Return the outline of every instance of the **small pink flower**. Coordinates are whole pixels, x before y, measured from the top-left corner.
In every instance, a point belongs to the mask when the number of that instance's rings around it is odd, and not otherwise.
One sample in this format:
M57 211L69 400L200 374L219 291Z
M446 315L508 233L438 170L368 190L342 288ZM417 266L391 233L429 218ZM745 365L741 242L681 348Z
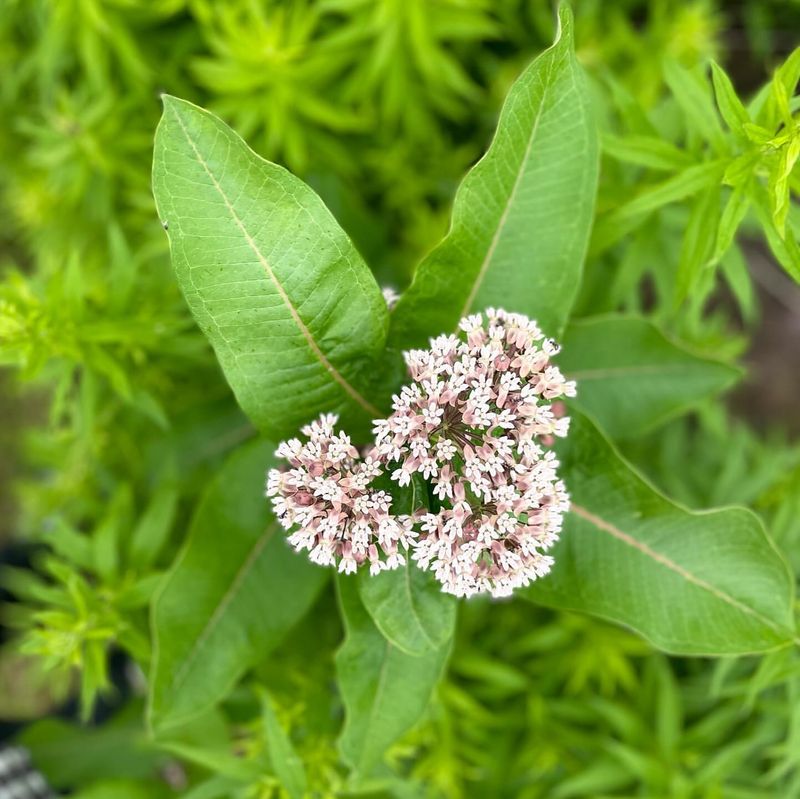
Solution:
M551 404L551 400L575 394L575 383L566 380L549 359L559 351L554 341L544 338L536 323L519 314L490 309L485 314L475 314L462 320L459 326L467 341L445 335L431 340L430 349L406 352L406 360L413 383L395 396L392 416L375 424L377 457L394 464L391 476L400 485L409 485L414 473L433 479L433 492L443 507L436 513L426 513L418 523L419 533L412 543L414 559L419 567L432 570L447 592L461 596L484 592L503 597L549 572L553 559L544 553L557 540L563 515L569 507L569 497L557 474L557 462L549 446L569 429L562 402Z
M371 451L363 460L345 433L334 434L335 416L326 415L302 429L309 441L292 439L280 445L276 454L288 462L289 470L270 469L267 480L267 495L272 498L273 509L278 520L285 529L293 531L288 540L297 551L307 550L312 561L321 565L333 565L346 574L355 572L360 565L369 562L372 573L404 563L397 547L407 549L414 534L410 517L391 515L390 510L391 497L387 493L370 488L371 482L383 472Z

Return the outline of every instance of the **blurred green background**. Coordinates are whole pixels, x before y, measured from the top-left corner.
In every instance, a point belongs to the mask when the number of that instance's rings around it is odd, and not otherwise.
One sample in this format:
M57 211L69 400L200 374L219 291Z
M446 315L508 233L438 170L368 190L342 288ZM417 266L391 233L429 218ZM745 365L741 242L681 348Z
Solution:
M159 569L166 567L179 546L195 497L227 451L252 434L179 294L150 192L151 150L163 91L215 110L261 154L301 175L320 193L384 284L402 291L421 256L444 234L455 185L488 144L504 94L524 65L553 39L554 8L538 0L160 0L0 0L0 363L11 368L0 371L0 546L5 548L7 594L0 668L0 713L9 733L21 733L52 783L101 797L179 795L195 772L144 744L135 680L120 676L129 660L113 655L120 647L147 666L147 612L126 609L83 563L73 536L109 525L134 526L157 486L172 486L177 498ZM800 797L800 661L794 652L719 661L668 659L628 633L592 620L512 605L466 605L450 670L427 722L395 748L396 767L429 794L459 797ZM746 361L749 376L726 403L714 402L647 437L624 444L625 454L673 497L692 507L743 502L761 514L798 569L800 559L800 289L780 270L754 219L746 218L737 244L678 310L672 301L674 276L689 228L691 198L679 198L656 212L593 243L577 311L585 315L625 309L649 315L700 350ZM616 156L614 142L645 127L698 159L707 151L669 82L665 62L695 69L713 58L725 67L742 97L755 92L800 42L800 1L575 0L578 57L590 75L605 145L597 216L607 221L624 200L670 175L669 168L632 166ZM333 701L324 690L339 627L322 609L314 618L328 653L310 665L302 629L260 671L285 689L284 723L309 728L300 746L320 796L338 786L331 719L308 720ZM83 670L82 690L107 697L93 719L115 731L115 761L95 733L52 721L27 723L57 712L74 716L75 666ZM39 565L45 543L57 554L46 570L72 600L31 589L25 574ZM31 615L52 605L65 615L51 624ZM226 718L248 746L258 737ZM166 767L180 772L167 782L155 776ZM14 629L28 630L21 655ZM58 671L41 674L43 660Z

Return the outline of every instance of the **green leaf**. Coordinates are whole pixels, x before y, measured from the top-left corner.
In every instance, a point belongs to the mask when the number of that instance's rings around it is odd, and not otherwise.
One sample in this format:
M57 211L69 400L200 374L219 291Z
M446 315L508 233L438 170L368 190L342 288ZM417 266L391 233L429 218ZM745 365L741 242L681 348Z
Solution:
M551 573L526 590L526 597L541 604L593 614L628 626L668 653L690 655L723 655L765 651L797 641L792 610L795 584L785 562L768 537L758 517L742 507L693 513L668 500L634 471L585 417L575 416L569 437L559 447L562 472L573 501L559 542L552 551L556 562Z
M455 629L457 605L453 596L442 593L441 586L430 572L423 571L412 564L408 557L405 566L373 576L365 569L358 574L357 581L360 598L375 624L387 640L404 652L411 655L421 655L430 650L440 648L452 639ZM386 488L393 496L393 508L395 512L409 515L425 505L427 495L426 482L416 476L409 487L401 488L390 481Z
M174 519L177 505L178 493L177 489L169 485L163 485L156 491L134 530L130 545L130 564L141 571L153 565L167 541Z
M422 570L407 561L404 567L372 576L364 569L358 576L359 595L374 623L389 642L408 655L421 655L430 650L437 650L451 640L455 630L456 614L456 603L453 597L442 592L441 586L430 573Z
M733 132L736 137L743 141L747 141L747 135L743 126L752 122L745 107L737 95L730 79L724 71L717 63L712 61L711 65L713 82L717 105L722 116L729 129Z
M164 114L156 132L153 183L159 215L168 232L173 264L182 290L196 320L213 345L220 364L243 410L264 433L277 438L289 435L320 412L336 412L355 419L380 415L362 393L383 350L389 315L376 282L354 246L316 194L294 175L256 155L232 130L212 114L185 101L164 96Z
M559 366L569 378L578 381L578 395L571 403L594 417L606 433L616 439L633 438L727 388L741 376L741 371L724 363L697 355L681 344L671 341L650 321L635 317L609 315L572 321L565 333L563 351L558 357Z
M666 140L645 136L628 136L620 137L605 133L602 138L602 150L614 158L623 162L654 169L672 171L690 166L692 162L689 155Z
M782 237L774 223L767 189L755 182L750 189L750 198L772 253L776 259L786 271L796 282L800 283L800 249L796 240L794 230L790 224Z
M630 222L641 221L649 214L668 204L682 200L714 185L719 182L725 167L725 162L721 160L714 160L689 167L664 181L644 189L639 195L600 218L596 224L592 234L591 253L596 256L615 243L627 233L632 226Z
M390 345L400 348L423 345L428 337L455 330L460 316L494 305L535 317L549 334L560 333L577 293L592 218L598 167L598 146L587 86L573 51L573 20L566 5L559 12L560 29L554 44L533 62L512 87L502 109L496 135L487 153L465 178L456 195L449 235L419 264L412 284L393 312Z
M46 775L53 788L71 788L104 778L143 778L156 772L161 766L164 759L148 739L141 723L141 706L137 703L127 705L122 711L99 727L88 727L53 718L44 719L27 726L18 737L18 742L29 750L34 765Z
M262 693L262 719L269 760L276 775L291 799L302 799L306 795L307 783L304 767L292 744L290 739L279 722L271 698L267 692Z
M757 312L753 283L748 271L747 263L741 250L734 242L721 259L721 272L735 297L744 321L751 322L755 319Z
M263 489L265 470L274 462L271 443L259 441L242 446L229 460L206 491L195 512L186 546L162 585L153 605L154 658L151 671L149 712L152 725L163 730L203 712L225 696L238 678L279 643L284 634L306 613L329 573L292 551L272 516Z
M107 582L113 582L118 575L121 537L129 518L132 501L129 485L125 484L120 486L109 505L106 514L92 535L92 545L94 566L98 574Z
M790 196L789 178L800 154L800 136L796 135L783 145L780 149L770 168L768 184L771 197L773 220L776 229L783 239L785 235L786 220L790 205Z
M666 59L664 63L664 77L677 102L685 115L688 127L712 145L717 152L725 151L725 140L708 86L706 77L701 77L689 70L673 59Z
M729 249L734 240L737 231L749 208L750 201L744 186L737 186L731 193L721 216L716 235L716 240L710 261L712 265L718 263Z
M686 299L697 285L704 268L711 258L716 239L716 235L720 213L721 186L715 184L699 194L693 202L682 243L675 285L675 303L676 307Z
M385 639L371 619L359 597L355 578L341 578L337 579L340 608L345 623L346 637L335 658L339 685L346 713L339 744L342 757L351 768L355 778L367 777L378 764L384 752L393 742L421 719L428 705L431 694L442 673L450 648L450 641L417 657L407 654Z

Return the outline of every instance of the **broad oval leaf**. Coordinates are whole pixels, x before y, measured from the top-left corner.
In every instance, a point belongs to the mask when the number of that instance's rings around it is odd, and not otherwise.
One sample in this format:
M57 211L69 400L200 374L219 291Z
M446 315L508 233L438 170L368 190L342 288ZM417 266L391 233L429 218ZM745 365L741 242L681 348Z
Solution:
M787 565L766 534L759 519L747 509L734 508L692 513L665 498L633 470L585 417L575 415L570 435L558 452L573 504L566 518L561 540L554 549L555 564L551 573L525 590L527 598L545 605L593 614L628 626L668 653L691 655L727 655L764 651L793 642L797 642L792 610L794 587Z
M577 293L592 220L598 169L598 145L587 86L574 54L572 14L565 5L559 12L559 31L554 45L536 58L511 88L501 113L496 135L487 153L465 178L456 195L449 234L418 266L413 282L392 314L391 345L397 348L423 345L428 337L454 330L460 317L488 306L499 306L535 317L549 334L559 334Z
M244 445L230 458L205 493L196 510L185 546L154 600L152 614L154 651L150 682L149 713L152 725L160 729L174 726L208 709L225 695L244 672L276 646L287 631L307 612L327 577L327 572L290 550L277 523L272 518L263 491L265 469L273 462L273 445L261 440Z
M362 393L385 342L388 319L386 306L376 282L353 245L318 196L307 185L281 167L263 160L217 117L186 101L164 96L164 113L156 134L153 173L154 192L160 218L167 229L175 272L194 317L212 344L227 379L244 411L265 434L278 439L289 434L321 412L335 412L358 419L381 415Z
M572 403L590 414L612 438L634 437L699 403L704 399L729 387L742 375L741 370L722 362L698 356L683 346L670 340L652 323L643 318L609 315L571 321L565 333L563 350L558 358L559 366L570 378L578 381L578 396Z
M422 570L407 560L406 566L373 576L365 569L358 576L358 587L361 600L376 626L388 641L404 652L411 655L421 655L430 650L439 649L451 639L454 633L456 618L456 598L442 592L441 586L430 573Z
M342 758L351 768L356 780L369 776L388 747L423 717L433 690L441 675L450 650L450 640L417 656L409 655L385 639L373 622L360 600L355 578L339 578L337 582L339 601L347 635L335 658L339 686L345 707L345 721L339 742Z

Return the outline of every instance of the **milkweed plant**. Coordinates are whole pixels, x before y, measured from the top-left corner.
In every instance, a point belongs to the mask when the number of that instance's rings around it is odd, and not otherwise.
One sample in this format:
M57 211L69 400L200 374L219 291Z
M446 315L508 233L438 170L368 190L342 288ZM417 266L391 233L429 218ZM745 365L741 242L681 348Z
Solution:
M10 642L0 672L29 686L47 709L81 718L24 723L16 737L51 784L81 797L524 797L755 797L800 795L796 586L800 453L784 436L764 437L731 415L719 396L745 377L739 362L761 313L748 253L772 259L770 279L789 298L800 280L798 193L800 49L788 55L747 103L719 63L722 16L711 3L643 2L560 5L553 31L550 5L472 2L198 2L18 4L0 25L0 37L30 42L32 55L0 97L10 119L27 91L40 98L1 139L22 156L2 163L14 233L4 238L22 263L0 283L0 356L45 397L50 416L19 447L34 476L20 481L24 553L2 568ZM143 163L152 157L153 213ZM746 18L756 36L766 5ZM512 80L530 50L539 54Z

